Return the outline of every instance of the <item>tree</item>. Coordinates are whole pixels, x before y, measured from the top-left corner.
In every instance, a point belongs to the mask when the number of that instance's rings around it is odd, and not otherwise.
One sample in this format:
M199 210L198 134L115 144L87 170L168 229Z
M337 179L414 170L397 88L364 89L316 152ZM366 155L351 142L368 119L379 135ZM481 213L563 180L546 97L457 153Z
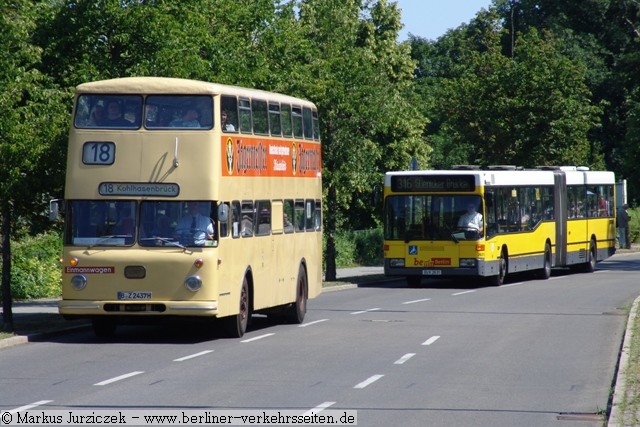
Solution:
M0 214L2 249L2 295L4 328L9 331L13 330L11 286L11 236L21 225L35 227L43 213L43 201L48 200L50 194L61 189L61 182L52 161L63 159L64 155L47 158L53 147L60 143L62 124L66 119L62 102L64 96L62 92L51 88L46 79L36 68L40 58L40 51L31 41L36 17L46 10L47 4L38 5L26 0L0 1L0 52L4 53L0 58L0 161L3 166L0 170Z
M335 233L340 227L363 223L374 214L370 200L371 190L375 184L380 184L383 171L408 165L411 155L423 160L428 157L428 149L419 136L425 121L411 100L405 97L410 93L412 64L409 57L408 47L396 43L400 22L400 16L395 3L389 4L382 0L369 5L356 0L344 1L308 0L300 3L300 21L307 44L308 65L303 65L301 73L305 78L302 89L308 98L316 102L319 109L323 142L324 222L326 240L326 280L335 280Z
M421 70L420 84L427 85L424 91L429 97L426 105L433 105L429 112L437 126L430 127L428 136L434 145L434 163L439 167L448 167L456 163L485 165L496 164L512 164L529 167L541 165L572 164L604 167L601 148L587 139L589 132L597 127L600 109L591 103L589 91L585 83L586 71L584 65L562 54L559 41L550 34L541 34L534 29L517 37L512 55L506 55L501 41L506 30L502 29L494 12L483 12L468 26L462 26L435 43L450 46L445 52L456 51L456 62L447 57L440 61L431 59L431 63L438 66Z
M552 32L562 43L561 49L568 57L577 59L587 66L586 83L592 94L592 103L603 107L601 126L591 131L588 138L602 147L607 168L616 172L617 177L629 178L629 192L632 199L640 199L640 181L636 181L636 165L629 162L630 156L637 151L634 140L627 140L634 113L630 108L634 105L634 93L640 82L638 71L640 60L638 53L640 30L640 3L635 0L588 0L580 2L549 0L494 0L498 13L505 21L505 27L513 28L511 39L515 38L518 32L527 32L532 26L540 31Z

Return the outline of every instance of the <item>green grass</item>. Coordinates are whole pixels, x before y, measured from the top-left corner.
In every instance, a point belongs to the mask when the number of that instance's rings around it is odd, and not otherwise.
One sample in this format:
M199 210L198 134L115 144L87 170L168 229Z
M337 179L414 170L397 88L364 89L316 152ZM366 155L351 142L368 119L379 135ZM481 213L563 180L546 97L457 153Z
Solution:
M618 419L614 420L618 425L640 425L640 338L640 310L638 310L634 318L630 320L629 328L631 328L631 338L628 350L628 362L626 367L622 367L625 380L625 388L619 406L619 414Z

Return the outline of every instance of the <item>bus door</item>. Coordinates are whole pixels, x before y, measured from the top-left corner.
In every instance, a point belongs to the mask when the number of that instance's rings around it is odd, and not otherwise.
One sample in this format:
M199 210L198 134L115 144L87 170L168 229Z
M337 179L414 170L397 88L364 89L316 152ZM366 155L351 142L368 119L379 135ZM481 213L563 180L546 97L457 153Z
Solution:
M567 226L568 210L566 176L563 171L554 172L554 215L556 227L556 237L555 260L552 265L566 265L567 257Z

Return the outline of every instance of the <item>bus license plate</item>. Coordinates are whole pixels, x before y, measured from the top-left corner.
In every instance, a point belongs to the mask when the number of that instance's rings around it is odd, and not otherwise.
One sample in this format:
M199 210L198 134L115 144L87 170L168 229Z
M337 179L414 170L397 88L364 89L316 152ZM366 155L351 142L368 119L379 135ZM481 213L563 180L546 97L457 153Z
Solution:
M423 270L423 275L440 275L442 274L442 270Z
M152 298L152 293L150 292L118 292L117 296L119 301L120 300L147 300Z

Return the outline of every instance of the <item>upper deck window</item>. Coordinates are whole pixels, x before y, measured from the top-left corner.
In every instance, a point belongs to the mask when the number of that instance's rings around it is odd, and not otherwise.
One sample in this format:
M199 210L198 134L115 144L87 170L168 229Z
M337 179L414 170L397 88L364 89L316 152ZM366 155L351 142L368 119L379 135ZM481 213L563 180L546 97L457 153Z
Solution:
M145 110L145 127L148 129L211 129L213 126L213 100L211 96L203 95L177 96L179 95L151 95L146 97Z
M76 128L104 128L127 129L136 129L140 127L142 112L142 96L136 95L79 95L75 113L74 124Z
M183 129L187 130L198 129L211 129L213 125L213 100L211 96L205 95L148 95L145 100L141 95L80 95L78 99L74 122L76 128L85 129L105 128L110 129L139 129L143 122L146 129Z

